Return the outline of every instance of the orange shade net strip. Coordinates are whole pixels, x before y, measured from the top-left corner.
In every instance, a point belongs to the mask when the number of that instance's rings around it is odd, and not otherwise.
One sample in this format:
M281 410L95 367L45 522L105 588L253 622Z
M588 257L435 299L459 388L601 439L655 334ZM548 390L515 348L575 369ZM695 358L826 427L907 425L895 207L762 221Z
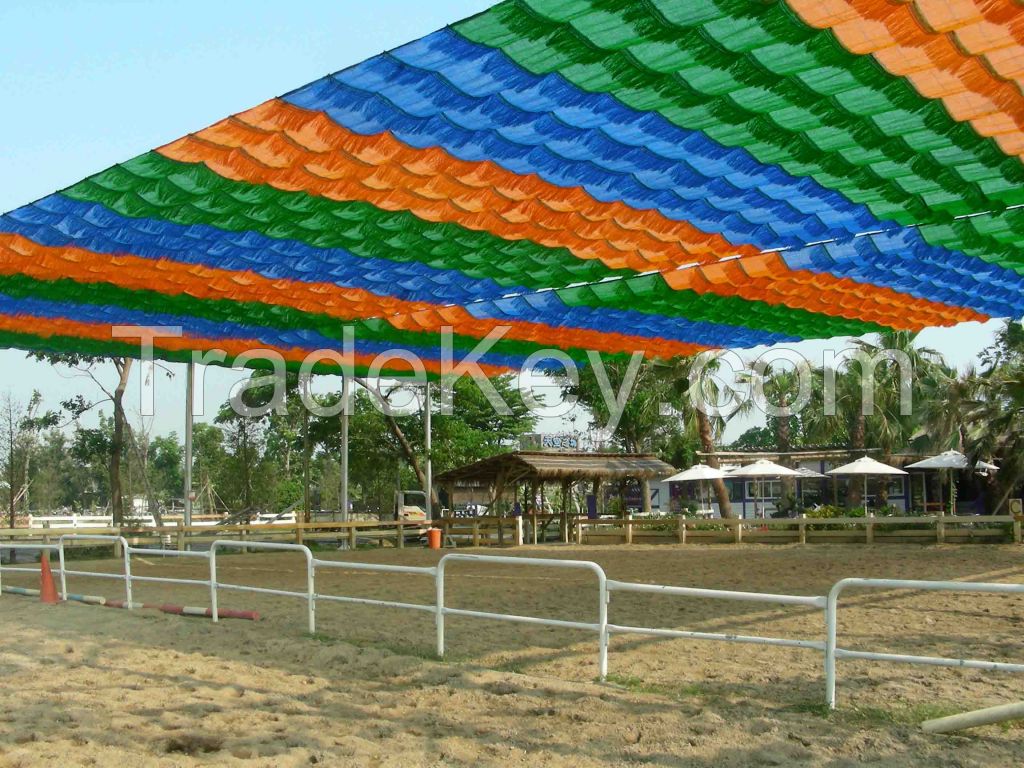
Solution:
M855 54L873 55L889 73L907 78L922 96L941 100L953 119L970 123L980 135L993 138L1006 154L1024 157L1024 8L1014 2L992 2L976 3L971 0L920 0L910 3L894 3L887 0L785 0L809 26L831 30L842 45Z
M639 349L650 356L694 355L708 346L633 335L560 327L520 320L478 319L459 306L446 307L380 296L361 289L341 287L328 283L308 283L284 279L270 279L256 274L126 255L108 255L72 247L47 247L20 236L0 233L0 275L23 275L39 280L70 279L84 284L104 283L131 290L150 290L169 295L186 295L201 299L260 302L349 321L380 317L399 330L438 333L442 327L451 326L453 333L480 339L501 328L505 338L548 346L556 336L562 345L614 353L631 353Z

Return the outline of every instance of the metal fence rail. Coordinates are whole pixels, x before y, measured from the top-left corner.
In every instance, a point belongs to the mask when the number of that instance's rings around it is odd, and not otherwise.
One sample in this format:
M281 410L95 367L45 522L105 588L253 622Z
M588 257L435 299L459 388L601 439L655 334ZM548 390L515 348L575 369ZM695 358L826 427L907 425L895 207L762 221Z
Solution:
M836 709L836 659L843 658L949 667L982 669L992 671L1024 672L1024 664L1014 664L971 659L923 656L852 650L837 648L838 599L842 592L851 588L874 589L894 589L975 593L1024 594L1024 584L860 578L847 578L835 583L829 593L826 614L825 670L826 684L826 701L830 709Z
M827 596L788 595L636 583L608 579L602 567L591 561L453 553L442 556L435 567L410 566L316 559L306 545L232 540L215 540L207 552L131 548L122 536L62 534L57 544L3 545L15 549L56 552L60 560L61 598L68 600L66 575L124 580L127 607L132 608L132 583L136 581L205 587L209 590L211 620L218 621L218 589L223 589L302 599L306 603L308 632L316 632L316 602L325 601L429 612L435 616L437 656L445 654L445 616L455 616L522 623L593 632L598 634L598 663L600 679L607 677L610 635L615 634L636 634L667 638L735 642L808 649L824 653L826 702L831 709L836 707L837 659L852 659L1024 673L1024 664L972 659L910 655L839 648L837 642L839 596L847 589L887 589L1006 594L1024 594L1024 584L851 578L835 583ZM481 611L448 607L445 602L445 577L449 564L464 562L488 565L586 570L596 577L598 593L596 621L590 622ZM809 608L825 612L825 640L785 638L613 624L609 619L609 603L612 592L653 594L669 597L727 600ZM301 553L306 566L306 591L287 590L219 582L217 576L217 552L229 548ZM416 575L434 579L434 603L425 604L320 593L316 589L316 572L323 569ZM64 542L75 539L102 541L121 546L124 566L122 574L65 569ZM131 556L144 555L206 559L209 564L209 579L190 579L132 575ZM12 571L39 572L37 568L0 565L0 573Z
M538 624L556 627L597 631L599 635L599 674L602 680L607 676L608 640L608 595L606 574L598 564L591 561L561 560L542 558L526 558L452 553L442 557L438 564L436 578L436 615L437 655L443 657L445 650L445 616L450 615L481 618L522 623ZM445 607L445 575L447 564L452 562L469 562L585 570L596 574L598 586L598 618L596 623L591 623L548 619L461 609L454 609Z

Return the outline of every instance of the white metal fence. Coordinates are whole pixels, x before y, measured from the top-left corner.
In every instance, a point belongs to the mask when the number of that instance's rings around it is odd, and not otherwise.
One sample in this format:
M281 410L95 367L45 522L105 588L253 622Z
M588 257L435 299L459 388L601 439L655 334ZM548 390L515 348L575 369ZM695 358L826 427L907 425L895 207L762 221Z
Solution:
M824 653L826 702L833 710L836 705L837 660L852 659L1024 673L1024 664L946 657L919 656L839 648L837 643L839 596L847 589L869 589L1024 594L1024 584L848 578L835 583L826 597L746 592L625 582L608 579L603 568L592 561L450 553L442 556L435 567L407 566L317 559L306 545L217 539L206 552L133 548L120 536L63 534L57 544L1 544L0 549L56 552L59 559L60 597L68 600L67 576L123 580L128 609L139 606L132 602L132 582L146 582L195 586L208 589L212 621L219 620L218 591L222 589L302 599L306 604L307 631L316 632L316 608L318 600L421 611L435 615L437 656L445 656L445 617L452 616L497 620L593 632L598 634L598 667L602 681L608 673L609 640L612 634L637 634L657 637L745 643L808 649ZM449 565L460 562L534 568L577 569L594 574L598 590L596 622L578 621L452 608L446 605L445 578ZM609 619L610 596L615 592L761 603L808 608L824 612L824 640L709 632L613 624ZM226 549L296 552L305 558L306 590L297 591L219 582L217 575L217 552ZM316 589L316 572L322 569L339 569L423 576L434 579L434 602L424 604L319 593ZM124 572L118 573L66 569L63 546L68 539L85 539L111 543L121 549ZM207 559L209 566L209 579L189 579L134 575L131 569L131 556L138 555ZM0 565L0 572L38 572L38 567Z

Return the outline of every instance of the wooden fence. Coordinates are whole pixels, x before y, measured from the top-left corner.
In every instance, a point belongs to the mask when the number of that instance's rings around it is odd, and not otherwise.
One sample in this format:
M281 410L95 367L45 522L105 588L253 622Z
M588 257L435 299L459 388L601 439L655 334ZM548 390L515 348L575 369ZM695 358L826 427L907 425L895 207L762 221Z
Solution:
M870 515L865 517L753 519L631 518L613 520L576 520L575 539L578 543L802 543L907 543L916 542L955 543L1011 541L1021 544L1023 516L957 516L947 515L880 517Z
M433 524L442 530L442 542L447 546L509 546L563 542L583 544L730 543L955 543L1012 541L1021 544L1023 516L931 516L753 519L697 519L680 517L588 519L549 514L512 517L439 518ZM130 545L185 549L186 545L211 543L217 539L293 542L299 544L321 541L346 542L352 549L363 543L401 548L424 537L426 524L407 521L353 521L282 524L249 524L222 526L169 524L161 527L46 529L12 528L0 529L0 550L4 543L53 543L63 534L123 535ZM69 540L66 546L96 547L96 542Z
M404 547L408 539L423 536L427 525L408 521L350 521L273 524L203 525L186 526L179 524L170 524L159 527L117 527L61 529L55 528L12 528L0 529L0 549L4 543L55 543L58 537L67 534L124 536L130 546L152 546L184 550L187 544L208 544L218 539L293 542L299 544L318 541L346 541L352 549L362 542ZM97 542L67 540L65 546L95 547Z

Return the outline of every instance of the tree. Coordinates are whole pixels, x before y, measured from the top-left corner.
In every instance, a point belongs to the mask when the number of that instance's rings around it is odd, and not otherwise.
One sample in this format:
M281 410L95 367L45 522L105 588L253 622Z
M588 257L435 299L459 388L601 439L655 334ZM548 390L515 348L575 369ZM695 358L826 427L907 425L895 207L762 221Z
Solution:
M112 402L114 411L112 435L109 442L108 469L109 498L114 526L120 526L124 520L121 466L125 447L125 432L130 430L124 411L123 399L133 364L132 358L121 357L105 358L87 355L35 353L29 356L58 365L65 365L88 377L106 396L98 401L88 402L80 395L63 402L62 406L77 420L86 412L107 401ZM101 362L110 360L118 377L112 389L100 381L95 369Z
M21 502L27 507L30 484L31 464L39 431L54 424L56 417L51 413L40 415L41 395L35 390L26 405L15 400L9 390L0 402L0 450L3 454L4 476L8 491L8 515L10 528L15 526L16 508Z
M723 423L718 415L709 415L706 409L694 403L694 396L715 398L718 393L709 377L702 377L698 384L698 391L691 391L690 375L696 358L677 358L667 362L644 361L638 369L612 436L623 449L630 452L653 452L664 457L671 450L671 458L692 460L693 448L698 444L708 456L708 464L717 467L716 436ZM580 370L579 383L563 382L563 393L574 397L591 412L594 426L609 423L610 410L593 366ZM605 370L613 391L620 392L629 374L629 363L615 361L605 364ZM713 483L722 517L731 517L731 503L725 483L719 480ZM641 484L641 497L644 501L645 511L649 510L649 481L643 480ZM712 364L705 367L709 371L715 369Z

